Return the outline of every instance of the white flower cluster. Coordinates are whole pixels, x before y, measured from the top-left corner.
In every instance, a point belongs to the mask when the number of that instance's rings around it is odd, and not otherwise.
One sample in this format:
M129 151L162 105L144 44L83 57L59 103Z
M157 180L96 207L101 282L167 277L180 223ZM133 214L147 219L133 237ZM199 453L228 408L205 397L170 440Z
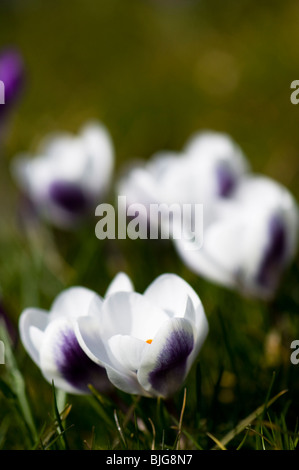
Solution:
M27 308L20 316L20 334L25 347L48 381L71 393L88 393L88 383L104 391L113 386L132 394L167 397L176 391L184 381L208 333L208 324L204 309L197 294L183 279L173 274L165 274L159 277L141 294L134 291L133 284L126 274L119 272L103 297L84 287L73 287L62 292L54 302L49 312L34 308ZM266 177L252 173L247 160L238 145L227 135L213 132L206 132L193 136L181 153L163 152L154 155L149 161L130 170L117 184L117 195L126 196L128 203L141 203L146 206L155 203L204 204L204 240L201 249L188 249L187 244L197 244L196 238L174 240L178 254L190 269L212 281L231 288L239 289L242 293L267 299L274 295L282 274L293 258L296 250L298 230L298 209L295 200L285 187ZM77 137L65 134L49 138L41 146L38 157L34 159L22 156L15 159L13 166L14 175L41 215L59 227L68 228L78 223L86 213L104 198L110 188L114 165L114 151L110 136L100 123L88 123Z

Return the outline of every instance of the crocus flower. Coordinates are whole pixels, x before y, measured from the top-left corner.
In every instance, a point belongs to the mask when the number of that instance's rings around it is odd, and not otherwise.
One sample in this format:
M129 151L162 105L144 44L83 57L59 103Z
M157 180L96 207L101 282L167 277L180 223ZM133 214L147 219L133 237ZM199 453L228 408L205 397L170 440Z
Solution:
M179 219L167 217L167 208L176 205L183 211L183 206L187 204L191 207L190 215L194 210L194 205L199 204L203 205L205 222L213 216L215 204L218 200L227 199L231 197L243 176L250 170L246 159L239 146L226 134L209 131L197 133L188 140L182 152L178 153L172 152L157 152L146 162L140 162L131 168L118 180L117 191L118 195L126 197L127 205L139 203L145 206L149 225L157 230L157 221L155 217L149 217L151 205L159 205L163 214L161 228L167 233L173 234L181 231L182 224ZM185 226L194 226L193 214L187 222L188 215L185 211L184 222ZM174 227L178 223L180 227Z
M116 292L101 301L95 298L90 308L89 315L77 319L75 330L79 344L88 356L98 365L104 367L111 382L118 388L128 393L152 397L160 396L167 397L177 391L185 379L207 335L208 329L208 324L204 310L198 295L184 280L173 274L166 274L157 278L146 290L143 295L136 292Z
M73 287L63 291L55 300L49 312L38 308L28 308L23 311L20 317L19 323L20 337L25 348L32 359L40 369L46 380L50 382L54 381L55 386L70 393L79 394L89 393L88 384L92 385L102 393L110 390L111 385L107 378L105 369L99 366L89 359L80 346L75 336L74 325L77 318L88 314L93 298L101 303L101 299L95 292L83 287ZM119 290L132 290L130 280L122 273L114 278L106 293L106 297Z
M210 131L196 134L189 140L181 154L166 153L154 155L146 164L133 168L119 183L119 194L126 195L129 204L138 202L148 206L153 203L203 204L203 243L196 244L201 237L187 236L177 238L173 237L173 241L182 260L191 270L213 282L238 290L244 294L256 297L269 298L275 294L284 271L291 262L296 252L298 231L298 210L296 201L285 187L268 178L253 174L243 153L237 144L225 134Z
M283 273L294 257L297 248L298 234L298 207L295 200L286 188L272 180L261 176L246 177L236 190L233 199L218 204L213 217L204 226L204 242L202 247L197 250L188 248L186 244L195 242L186 239L174 240L174 243L181 258L190 269L208 279L222 285L236 289L248 296L270 299L274 296L281 280Z
M5 100L5 104L0 104L0 120L2 121L4 115L6 115L8 111L10 111L18 99L23 88L24 84L24 79L25 75L23 58L17 49L12 47L7 47L0 52L0 79L4 84L5 93L4 94Z
M109 188L114 164L114 151L110 136L105 127L96 122L90 122L83 127L77 137L66 133L60 133L48 137L42 142L36 158L24 155L15 158L12 167L13 174L22 189L29 198L40 215L57 227L64 229L76 226L89 214L94 213L94 208L106 194Z
M240 148L227 134L209 131L194 134L187 142L182 152L178 153L167 151L155 153L147 162L143 162L130 169L120 180L118 184L118 194L126 196L128 204L138 202L148 205L154 203L201 203L209 206L217 199L230 197L233 193L243 175L249 171L249 164Z

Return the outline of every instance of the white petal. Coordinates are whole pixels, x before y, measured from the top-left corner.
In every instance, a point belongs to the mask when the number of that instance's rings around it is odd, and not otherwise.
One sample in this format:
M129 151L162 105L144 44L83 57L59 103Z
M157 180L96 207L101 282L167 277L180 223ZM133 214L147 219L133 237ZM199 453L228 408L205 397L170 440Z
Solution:
M135 372L139 369L144 352L146 348L151 346L144 341L143 341L132 336L124 335L118 335L113 336L108 340L108 344L111 352L116 359L125 369L130 371Z
M29 335L31 339L32 343L33 346L36 351L40 351L41 348L43 343L44 337L44 331L43 331L35 326L29 326Z
M21 340L24 346L31 357L36 364L40 367L40 350L44 333L49 321L49 316L48 312L40 309L28 308L22 312L19 322L19 328Z
M96 122L89 122L81 129L80 137L84 150L85 157L86 159L85 170L82 176L84 187L89 191L97 195L105 193L109 186L114 164L114 150L112 141L110 135L105 127Z
M127 206L136 203L140 203L144 204L146 208L149 208L151 203L159 203L162 197L159 193L160 191L155 181L147 170L143 168L134 168L118 182L117 192L119 196L125 196L126 200Z
M112 384L119 389L127 393L137 395L148 396L148 394L141 386L138 381L135 373L127 373L129 372L124 373L119 370L107 366L106 369L108 377Z
M192 270L206 278L228 287L237 287L239 282L239 276L245 268L246 260L254 266L257 266L264 248L266 241L265 227L268 214L263 209L235 204L234 201L230 206L226 206L225 209L216 220L204 228L204 241L203 245L200 249L189 250L186 241L182 240L176 241L176 247L183 260Z
M188 364L187 369L189 369L196 358L208 334L209 330L209 326L207 318L204 310L202 304L201 304L195 309L190 297L188 297L184 318L190 322L193 327L194 339L194 344L193 349L188 358L187 363Z
M87 288L83 287L72 287L65 290L58 295L52 305L50 313L51 318L61 317L65 317L74 318L80 316L88 315L88 311L92 302L96 297L98 302L101 303L101 298L93 291Z
M85 317L80 317L76 319L74 327L75 334L79 343L81 347L91 360L92 360L96 363L105 367L108 365L113 366L113 364L107 352L106 346L103 340L102 333L102 325L99 319L93 316L87 316Z
M203 131L195 134L187 141L185 148L185 152L191 156L196 158L209 159L213 161L213 162L223 160L231 164L231 166L235 168L236 174L243 175L249 170L249 164L240 147L228 134L214 131Z
M290 209L295 206L295 202L289 191L279 183L267 177L259 175L248 175L247 177L243 178L241 183L238 188L235 195L235 200L240 203L257 207L262 204L262 206L268 209L280 207L284 207L286 209Z
M181 158L181 153L162 151L154 153L146 164L146 168L154 179L160 183L165 180L168 176L169 170L180 162Z
M49 383L54 382L55 386L69 392L78 394L90 394L88 385L91 384L102 392L106 392L110 385L109 384L105 370L89 358L81 347L75 334L74 327L74 322L64 319L57 319L50 323L45 332L43 343L40 352L40 367L44 376Z
M129 276L122 272L119 272L114 278L110 284L106 292L105 297L107 297L112 294L116 292L124 291L125 292L131 292L135 289L134 288L133 284Z
M275 181L263 176L251 176L243 179L242 184L240 184L236 193L235 200L239 203L251 207L256 210L264 210L266 215L270 218L277 214L277 216L282 217L286 225L286 231L289 241L289 257L293 256L297 248L299 221L299 215L298 204L288 189Z
M95 318L99 320L101 318L102 312L103 303L103 299L97 295L95 295L91 300L87 313L87 316L90 316Z
M166 397L175 392L183 383L191 365L188 359L194 347L194 334L192 326L186 319L180 318L175 318L165 323L154 338L149 348L145 350L140 368L137 375L139 381L143 388L149 393Z
M190 285L180 277L174 274L163 274L153 281L147 289L145 290L144 295L150 302L167 312L170 317L175 316L180 317L184 316L186 307L187 297L191 299L195 310L201 303L199 297Z
M84 147L79 137L76 136L72 137L51 137L47 138L47 144L44 153L41 153L39 157L35 157L34 161L42 161L45 166L46 166L52 181L57 179L72 182L78 182L80 181L85 170L87 159L84 151Z
M108 338L116 334L129 335L144 340L150 339L154 336L161 325L168 318L167 314L153 303L148 301L145 297L140 294L133 292L118 292L105 299L103 305L103 314L101 318L104 338Z
M38 213L46 220L61 228L68 229L74 226L80 219L80 213L76 214L65 209L56 203L49 194L50 189L53 182L59 182L67 184L76 184L79 190L83 191L81 177L83 170L84 162L82 164L78 161L83 159L80 157L76 159L71 151L70 158L58 158L58 162L54 161L54 158L46 157L25 158L17 157L14 160L12 166L12 174L20 188L26 193L33 203ZM75 177L70 170L70 168L77 173ZM89 197L87 192L86 197Z
M257 212L254 223L248 230L247 236L244 240L244 259L240 270L241 282L241 286L246 294L267 298L273 296L284 270L291 260L294 253L294 248L291 231L288 226L282 214L271 211Z
M40 158L35 158L33 159L24 154L15 157L12 162L11 169L13 176L20 188L26 192L33 201L43 202L47 197L49 184L52 180L52 175L44 159Z
M44 340L40 352L40 368L46 380L50 383L53 381L56 387L71 393L78 393L78 390L66 381L59 370L58 365L58 361L61 355L61 349L62 345L61 340L61 335L65 329L66 333L70 328L68 323L64 320L60 321L59 320L50 323L44 336Z
M180 257L185 265L193 272L197 274L202 277L219 284L227 286L234 286L234 280L229 272L228 272L217 262L215 262L215 259L211 259L207 256L205 251L201 248L195 249L193 247L193 243L183 239L174 240L174 244L177 252Z
M205 238L204 251L209 259L214 260L214 264L219 264L228 274L230 276L234 276L237 272L243 259L244 247L242 242L246 237L246 231L249 226L241 219L234 218L217 222L211 225L207 231Z
M77 319L75 327L75 333L79 343L84 352L91 360L105 368L109 379L114 386L128 393L139 394L143 394L142 389L138 383L136 374L125 368L122 365L111 352L107 342L104 344L101 333L102 325L98 320L92 317L81 317Z
M193 170L189 182L192 187L197 188L197 201L206 204L220 197L231 197L242 177L249 172L249 165L243 153L238 145L233 141L229 135L222 133L207 131L196 134L189 139L185 148L186 155L189 157Z
M168 204L177 203L194 202L194 189L190 181L194 174L194 168L186 158L184 154L160 152L153 155L146 167L146 168L156 183L156 195L159 195L159 202Z

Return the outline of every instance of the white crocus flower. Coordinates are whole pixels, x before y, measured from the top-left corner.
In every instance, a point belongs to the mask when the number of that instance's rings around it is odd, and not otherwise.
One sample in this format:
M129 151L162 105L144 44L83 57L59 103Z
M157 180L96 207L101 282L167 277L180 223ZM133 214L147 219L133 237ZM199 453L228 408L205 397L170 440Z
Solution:
M49 312L38 308L28 308L23 311L20 317L19 324L20 337L25 348L32 359L40 369L46 380L52 384L53 380L56 387L71 393L82 394L89 393L89 383L102 392L109 390L111 386L106 374L105 369L99 366L89 359L80 346L74 332L75 321L78 317L88 315L89 308L95 298L99 303L103 301L95 292L83 287L73 287L63 291L55 300ZM105 297L109 297L113 293L119 291L132 291L131 281L125 274L121 273L114 278L107 291Z
M203 218L202 237L194 237L193 233L180 232L185 236L173 237L173 241L182 260L192 271L212 281L230 288L235 288L247 295L268 298L274 295L284 270L291 262L296 251L298 231L298 210L296 202L286 188L272 180L252 173L244 155L238 145L226 134L208 131L196 134L189 140L181 154L167 153L156 154L144 165L133 169L119 183L119 194L127 196L128 204L138 202L149 206L154 203L203 205ZM188 222L184 224L187 231L193 225Z
M298 235L298 207L292 195L282 186L271 179L260 176L245 177L236 190L232 199L228 201L223 201L216 206L214 217L204 226L204 242L200 249L191 248L187 245L195 242L186 240L173 240L180 256L187 266L196 273L212 281L228 287L237 289L245 295L269 299L274 296L284 271L291 262L296 252Z
M117 190L119 196L125 196L127 205L138 203L145 206L148 219L146 223L157 232L157 217L151 217L151 206L156 205L159 209L161 216L159 220L161 232L169 233L170 237L185 236L187 230L197 224L196 217L196 205L201 205L203 209L204 224L215 218L215 206L217 202L231 198L243 177L249 170L249 166L239 146L226 134L209 131L197 133L189 139L181 153L169 152L159 152L153 155L147 162L139 163L132 168L119 180ZM172 211L176 211L177 217L171 217ZM202 239L199 235L196 239Z
M149 396L157 396L166 397L177 391L185 379L208 333L208 324L202 304L198 296L190 286L181 278L172 274L166 274L157 278L146 290L143 295L135 292L117 292L111 295L102 302L95 298L90 307L88 316L78 318L75 329L78 342L87 355L98 365L104 367L111 382L118 388L127 393Z
M36 158L23 154L13 159L12 171L16 180L24 192L28 196L39 213L49 221L60 228L68 228L74 226L87 214L92 214L94 208L105 195L109 188L114 165L114 152L111 139L105 127L96 122L90 122L85 125L77 136L66 133L59 133L48 136L41 144Z

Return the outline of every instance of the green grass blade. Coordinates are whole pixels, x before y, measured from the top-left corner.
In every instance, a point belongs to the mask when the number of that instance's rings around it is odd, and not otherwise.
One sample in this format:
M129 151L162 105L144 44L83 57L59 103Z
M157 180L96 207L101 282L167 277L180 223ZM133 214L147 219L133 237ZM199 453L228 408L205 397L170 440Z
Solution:
M58 431L62 438L64 444L65 450L69 450L69 446L64 427L62 421L60 413L58 409L56 397L56 393L55 389L54 382L52 382L53 400L53 404L55 416L57 421L57 425Z
M5 364L10 386L9 384L10 389L8 392L8 384L5 386L2 381L2 393L3 391L3 386L9 394L14 396L16 402L21 415L28 430L31 443L35 442L37 438L37 432L30 406L27 398L25 381L18 367L12 348L10 339L7 330L0 323L0 336L3 340L5 345Z
M223 447L227 446L228 443L244 430L258 417L264 412L265 408L265 402L264 404L260 406L252 413L244 419L231 431L223 438L222 438L220 442ZM268 408L277 400L283 395L287 392L287 390L283 390L270 400L268 402L266 406L266 408Z

